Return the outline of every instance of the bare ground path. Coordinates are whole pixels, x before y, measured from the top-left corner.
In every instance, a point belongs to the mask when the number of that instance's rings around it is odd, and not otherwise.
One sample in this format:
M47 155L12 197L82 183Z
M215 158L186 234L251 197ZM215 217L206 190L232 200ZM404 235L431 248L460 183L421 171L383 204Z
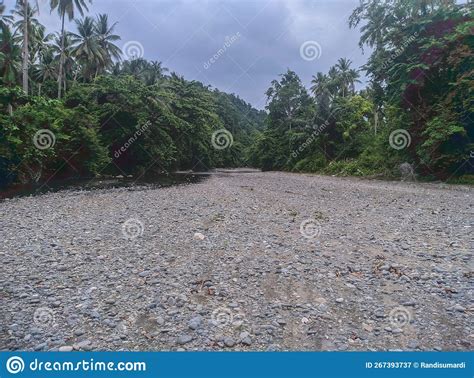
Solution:
M208 350L232 349L237 350L472 350L474 342L473 316L473 240L474 190L466 187L374 181L281 173L238 172L226 171L197 184L159 189L126 189L60 192L31 198L17 198L0 203L0 349L163 350L187 349Z

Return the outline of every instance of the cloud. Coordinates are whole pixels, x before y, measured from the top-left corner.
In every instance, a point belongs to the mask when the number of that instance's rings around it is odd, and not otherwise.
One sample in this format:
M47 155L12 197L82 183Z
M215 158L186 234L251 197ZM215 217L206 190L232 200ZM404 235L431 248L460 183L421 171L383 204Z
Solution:
M356 68L367 61L358 47L359 31L348 29L347 20L351 12L358 5L358 0L162 0L95 0L91 6L89 14L108 13L111 21L118 21L116 32L122 37L121 46L130 41L138 41L144 46L144 58L162 61L165 66L189 79L199 80L225 91L235 93L261 109L265 104L264 94L271 81L289 68L297 72L308 88L312 75L319 71L325 72L341 57L351 58ZM39 17L49 30L60 30L60 20L56 13L50 13L47 0L39 0L41 12ZM320 58L313 61L306 61L300 57L300 45L309 40L317 41L322 49ZM209 68L205 69L205 63L226 45L226 41L239 32L239 38L230 45ZM14 0L6 0L7 9L12 9ZM68 23L67 27L73 30L74 24Z

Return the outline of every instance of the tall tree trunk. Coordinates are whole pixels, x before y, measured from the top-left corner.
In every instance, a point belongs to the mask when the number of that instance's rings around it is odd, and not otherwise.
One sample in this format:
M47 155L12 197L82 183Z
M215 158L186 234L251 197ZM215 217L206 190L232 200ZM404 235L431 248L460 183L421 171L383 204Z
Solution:
M63 14L62 17L61 38L61 43L60 60L58 78L58 99L61 99L62 93L63 78L64 58L65 33L65 14Z
M22 66L23 90L28 95L28 83L29 85L28 77L29 55L29 50L28 46L29 42L28 29L28 0L23 0L23 4L24 8L23 9L24 13L23 28L23 62Z

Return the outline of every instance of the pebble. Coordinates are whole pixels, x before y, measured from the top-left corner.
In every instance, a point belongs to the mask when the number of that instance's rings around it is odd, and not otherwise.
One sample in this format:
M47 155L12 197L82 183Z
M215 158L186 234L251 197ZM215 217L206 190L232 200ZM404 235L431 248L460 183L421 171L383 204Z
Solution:
M224 343L226 347L233 347L235 344L235 340L233 338L229 337L225 337L224 339Z
M202 318L201 316L197 316L197 317L192 318L188 323L189 328L193 330L197 330L202 324Z
M472 203L473 188L414 183L389 182L275 172L237 174L220 173L198 183L164 188L136 187L89 191L77 189L0 201L0 223L1 299L4 312L0 328L2 349L48 351L71 345L77 350L223 350L228 347L255 350L434 350L471 350L474 344L470 315L469 243L472 233L467 205ZM129 219L137 219L145 225L141 237L131 240L124 240L121 226ZM300 224L314 217L317 208L321 235L310 240L301 235ZM405 312L403 308L412 314L412 325L401 327L392 319L395 308L403 318ZM44 319L53 318L46 324L34 320L35 310L46 307ZM442 217L432 218L431 209L440 209Z
M188 343L192 341L193 339L194 338L190 335L182 335L178 337L177 342L178 345L183 345Z

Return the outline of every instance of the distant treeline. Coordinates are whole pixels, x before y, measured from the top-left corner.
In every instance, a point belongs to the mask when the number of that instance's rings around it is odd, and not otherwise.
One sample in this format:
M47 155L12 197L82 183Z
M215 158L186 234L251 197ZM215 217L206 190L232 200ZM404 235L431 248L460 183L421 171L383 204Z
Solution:
M473 4L456 5L456 1L382 1L371 0L362 2L348 20L351 27L362 25L360 47L368 46L374 49L363 69L371 80L367 88L358 92L354 88L359 76L348 59L341 59L326 73L317 73L313 78L310 94L295 73L289 70L273 83L267 93L269 114L265 129L252 149L252 164L267 170L286 170L348 175L380 175L386 177L398 177L400 164L409 163L419 178L474 182L474 67Z
M173 73L168 75L159 62L150 62L136 56L123 62L121 50L114 44L121 38L113 33L115 24L111 25L106 15L99 15L95 18L87 17L76 20L76 30L49 34L35 17L38 10L26 2L18 2L16 9L9 15L0 15L0 187L17 183L102 175L128 175L159 174L179 169L205 170L214 167L247 165L248 148L255 139L254 133L262 128L266 113L256 109L236 96L211 89L196 81L188 81ZM82 13L86 9L84 1L72 3L72 8L61 8L64 4L60 2L58 10L61 18L70 16L69 11ZM25 39L24 26L26 21L28 26L27 40L28 52L26 81L22 68ZM138 46L131 46L130 51L140 53Z
M407 2L402 0L381 1L367 0L355 9L348 22L352 28L362 24L360 46L370 46L373 51L364 67L371 83L360 92L355 89L360 76L359 70L352 68L350 60L341 57L327 73L316 73L309 91L304 87L296 73L289 70L272 83L266 94L268 99L266 112L257 110L241 99L167 72L160 62L151 62L140 58L140 46L131 46L127 61L115 43L121 38L114 33L115 24L110 24L107 15L85 16L87 1L51 1L61 19L74 19L79 12L75 32L64 30L49 35L36 18L37 9L27 1L18 2L14 12L6 14L0 9L0 187L15 183L103 175L141 175L168 172L179 169L204 170L215 167L255 166L267 170L283 170L350 175L366 175L397 176L399 164L409 163L420 177L472 181L474 157L474 70L473 10L471 4L456 5L455 1L445 0Z

